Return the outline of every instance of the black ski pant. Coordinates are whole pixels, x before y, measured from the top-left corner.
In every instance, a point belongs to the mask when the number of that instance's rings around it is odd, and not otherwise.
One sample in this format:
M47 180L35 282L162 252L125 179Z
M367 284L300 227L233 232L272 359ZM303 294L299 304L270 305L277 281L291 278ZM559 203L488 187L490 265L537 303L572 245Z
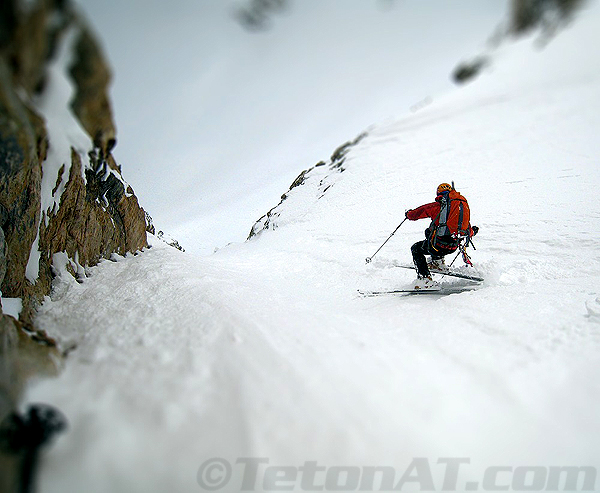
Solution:
M430 243L427 239L415 243L411 248L413 259L418 275L422 277L426 277L430 276L430 273L425 256L430 255L434 260L443 258L448 253L443 253L438 251L432 252L430 247Z

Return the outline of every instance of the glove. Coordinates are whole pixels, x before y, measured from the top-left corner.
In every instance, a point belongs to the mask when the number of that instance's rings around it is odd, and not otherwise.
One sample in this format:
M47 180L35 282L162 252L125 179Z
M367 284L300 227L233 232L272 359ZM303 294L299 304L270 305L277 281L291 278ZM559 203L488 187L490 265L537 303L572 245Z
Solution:
M409 209L405 211L405 217L408 218L408 213L413 211L411 210L413 209Z
M479 229L477 226L472 226L473 233L473 237L474 236L478 233Z

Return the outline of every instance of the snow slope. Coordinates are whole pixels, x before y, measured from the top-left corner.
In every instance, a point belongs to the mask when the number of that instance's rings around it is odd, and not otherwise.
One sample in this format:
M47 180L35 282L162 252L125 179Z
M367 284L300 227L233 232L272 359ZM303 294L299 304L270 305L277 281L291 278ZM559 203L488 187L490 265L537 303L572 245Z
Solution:
M102 491L202 491L196 479L200 466L213 457L228 460L234 474L222 491L240 491L243 469L237 458L268 458L270 465L298 468L312 460L323 466L392 466L404 491L431 490L426 469L410 465L429 463L435 491L442 491L444 471L439 458L470 458L458 476L457 491L485 489L484 471L496 466L514 468L497 476L497 485L520 491L546 475L517 476L523 467L598 466L600 383L600 254L600 212L597 203L600 114L600 47L598 30L600 11L596 3L583 17L540 53L529 38L499 51L492 73L416 113L375 128L348 153L342 173L316 167L280 206L276 229L243 244L233 244L209 257L195 257L158 244L138 255L100 263L82 285L65 278L41 310L37 323L71 350L61 377L36 383L27 400L50 402L64 411L70 422L70 432L59 439L43 461L41 492ZM402 287L415 274L391 266L391 260L410 261L409 245L421 238L426 222L406 223L369 266L364 263L402 219L405 210L431 200L437 183L452 180L470 201L473 223L481 227L472 257L487 280L479 290L449 296L360 298L357 289ZM261 463L255 490L262 491L281 484L303 490L300 480L271 483ZM219 479L223 470L214 469L204 480ZM315 484L324 486L325 472L316 473Z

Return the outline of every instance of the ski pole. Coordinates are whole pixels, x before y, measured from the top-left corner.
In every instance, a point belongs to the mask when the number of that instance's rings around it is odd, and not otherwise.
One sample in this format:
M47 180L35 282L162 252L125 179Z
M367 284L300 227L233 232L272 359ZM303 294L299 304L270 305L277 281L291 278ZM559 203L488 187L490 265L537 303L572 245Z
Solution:
M398 230L400 227L408 218L405 217L405 218L391 234L372 256L366 258L366 263L371 263L372 259L391 238Z
M448 266L448 269L450 269L461 253L461 251L459 247L459 251L452 261ZM448 273L444 273L443 275L442 273L442 278L446 276L447 274Z
M448 268L452 267L452 266L457 259L458 257L462 252L459 247L459 251L455 257L449 265Z

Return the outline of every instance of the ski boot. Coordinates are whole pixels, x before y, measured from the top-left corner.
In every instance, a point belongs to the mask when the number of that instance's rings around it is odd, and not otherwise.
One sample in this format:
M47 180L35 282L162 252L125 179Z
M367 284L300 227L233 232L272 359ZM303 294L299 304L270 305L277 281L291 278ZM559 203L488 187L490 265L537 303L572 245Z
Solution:
M434 281L430 275L428 276L418 276L413 285L413 290L439 290L440 286L438 282Z
M436 259L432 258L431 259L428 263L428 268L431 270L445 272L449 272L450 268L449 270L448 266L445 264L444 257Z

